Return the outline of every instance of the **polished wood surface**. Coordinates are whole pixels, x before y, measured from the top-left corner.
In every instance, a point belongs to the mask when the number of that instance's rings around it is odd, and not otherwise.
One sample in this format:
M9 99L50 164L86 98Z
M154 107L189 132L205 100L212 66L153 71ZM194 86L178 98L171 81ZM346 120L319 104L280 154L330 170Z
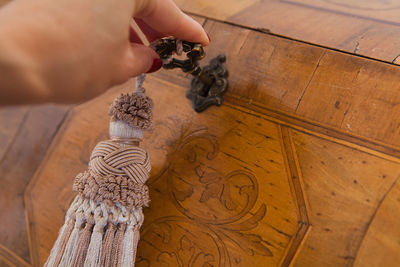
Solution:
M232 74L230 78L230 89L226 97L230 101L244 107L260 108L260 112L268 114L279 120L324 133L328 127L335 132L334 136L346 139L353 138L352 141L375 149L400 155L398 149L400 143L398 105L400 98L400 78L397 66L390 64L377 62L372 60L282 38L210 20L204 25L213 40L213 45L208 52L206 60L215 56L220 53L225 53L228 58L228 68ZM386 116L391 119L381 119Z
M146 209L137 261L139 266L398 266L400 252L399 211L400 144L398 128L399 70L395 65L209 19L198 18L210 34L212 42L204 62L223 51L227 56L230 75L230 88L221 107L213 107L201 114L195 113L185 96L190 80L178 71L161 71L148 77L144 85L155 103L153 132L147 134L143 146L149 150L153 167L150 181L151 207ZM86 168L91 151L97 142L107 138L108 119L105 115L112 100L118 94L132 90L132 81L75 108L55 107L7 109L0 113L1 135L4 142L0 144L2 179L10 186L0 189L0 216L9 223L0 225L0 266L40 266L45 260L63 222L65 212L74 195L71 189L74 176ZM235 5L226 5L226 9L234 9ZM10 210L14 217L4 215Z
M286 159L282 151L282 130L278 125L268 121L255 119L250 115L225 106L197 116L185 98L185 88L156 78L149 78L145 83L151 97L162 101L157 101L154 112L155 124L153 133L147 135L143 145L152 155L152 175L149 181L152 206L145 210L146 222L143 227L138 262L138 266L178 266L180 262L194 261L199 267L208 262L214 266L259 266L265 263L276 265L281 261L290 261L294 254L286 254L292 244L299 246L295 239L302 239L305 232L296 237L296 233L307 220L301 222L301 216L296 198L292 197L292 187L301 188L287 179L293 175L286 167ZM67 203L74 195L70 190L72 179L63 179L86 168L89 153L98 140L105 138L107 134L107 106L121 90L117 89L91 103L76 109L68 118L63 130L42 166L26 196L30 206L29 218L36 223L32 225L32 247L41 248L37 251L41 264L52 245L49 241L54 234L55 220L46 215L53 214L60 219L56 224L61 224ZM52 191L44 195L40 192L51 186ZM124 87L124 91L132 90L132 85ZM49 203L49 198L58 200Z
M53 138L65 115L66 107L52 106L46 106L42 107L33 107L11 108L0 110L1 139L0 152L0 169L2 186L0 188L0 258L17 266L26 266L30 262L29 239L29 231L25 214L24 196L24 192L33 175L44 156Z
M400 3L395 0L267 0L260 1L250 0L232 1L228 0L177 0L178 5L188 12L206 17L225 21L284 36L320 45L389 62L400 63L400 20L398 15L400 11Z

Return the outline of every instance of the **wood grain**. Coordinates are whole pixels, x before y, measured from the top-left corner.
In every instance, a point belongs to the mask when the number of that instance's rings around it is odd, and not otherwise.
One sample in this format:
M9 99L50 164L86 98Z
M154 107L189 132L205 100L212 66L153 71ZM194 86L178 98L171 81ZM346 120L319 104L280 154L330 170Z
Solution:
M4 246L0 244L0 266L17 266L15 267L22 266L31 266L31 265L11 250Z
M152 155L152 173L149 182L152 205L145 212L146 221L143 227L141 242L138 254L138 266L146 266L147 262L152 266L177 266L178 262L202 264L208 263L217 266L257 266L261 264L276 265L287 257L292 258L294 254L287 254L288 246L295 245L293 252L297 251L298 242L290 242L294 238L303 238L296 235L300 225L308 223L295 204L297 200L291 189L295 187L301 196L301 187L292 185L290 170L286 168L281 136L278 125L245 114L226 107L214 108L214 112L196 114L184 96L185 88L156 78L147 78L146 87L150 95L157 100L154 113L156 119L154 132L148 135L143 145ZM131 90L132 86L118 88L89 103L74 109L56 139L44 163L26 192L32 237L32 245L36 265L44 262L61 225L68 202L73 196L71 188L74 175L86 168L90 151L97 141L105 138L107 129L106 108L118 92ZM51 192L41 194L51 186ZM163 92L161 88L171 88ZM171 104L174 100L181 104Z
M201 114L195 113L185 95L190 80L178 71L161 71L148 77L145 86L155 102L155 129L147 135L143 146L150 150L153 168L150 183L152 205L147 210L137 262L138 266L176 266L192 264L223 266L297 266L390 265L398 263L398 242L400 234L396 226L400 215L397 211L399 202L400 148L398 133L399 71L397 66L217 21L200 19L210 34L214 44L207 49L207 60L221 52L227 53L231 85L222 107L213 107ZM3 138L14 145L1 144L0 151L4 158L0 165L2 177L11 188L0 189L0 216L5 217L3 210L12 206L12 216L6 218L7 224L0 225L0 265L40 265L46 260L73 195L71 188L74 176L85 169L92 149L97 142L107 138L107 109L113 98L120 93L132 90L133 84L114 88L98 98L71 110L54 139L53 135L66 111L20 111L0 114L0 122L10 126L0 132ZM42 165L31 181L32 174L43 157ZM45 157L45 153L51 140L52 144ZM26 208L27 224L23 221ZM234 8L227 5L227 12Z
M400 234L400 230L398 226L398 222L400 218L400 187L398 179L391 189L381 201L379 209L377 209L371 221L368 229L359 250L355 261L354 266L397 266L400 259L399 250L400 252L400 244L399 240Z
M293 123L305 122L305 127L319 130L314 125L325 126L320 131L325 132L326 127L336 129L345 134L347 140L353 136L352 141L376 149L382 149L386 143L386 152L400 155L398 149L400 142L398 131L399 127L398 105L400 94L399 86L400 82L399 70L397 66L374 61L315 46L288 40L267 34L253 31L213 21L208 21L205 26L211 37L215 46L208 53L206 60L222 52L226 54L228 59L227 64L231 74L230 79L230 88L226 96L227 101L253 109L258 107L264 111L270 110L277 114L281 114L280 119ZM391 120L382 120L383 116L389 116ZM336 133L334 137L339 137L340 133Z
M207 263L223 266L260 266L266 263L270 266L292 264L296 266L340 266L353 264L371 229L380 229L379 218L386 221L380 209L400 197L387 197L397 192L392 189L400 173L400 163L369 153L355 149L349 144L339 144L330 138L321 138L285 128L280 131L278 125L265 116L247 113L228 107L213 108L205 114L195 114L184 97L185 88L154 77L146 80L146 86L151 96L157 100L155 112L156 124L155 131L148 135L144 145L152 154L153 171L149 184L151 189L152 205L145 211L146 221L143 228L137 264L141 266L179 266L179 262ZM27 192L26 198L30 204L29 209L33 236L40 263L44 261L55 238L69 200L74 196L68 189L72 183L72 176L86 167L90 151L98 139L105 138L107 119L102 114L115 95L130 88L117 88L107 94L74 110L56 139L41 169ZM257 179L259 193L252 210L239 220L240 228L224 216L232 216L231 205L246 206L237 191L233 190L228 197L217 194L221 182L232 173L238 172L245 176L238 176L231 188L243 185L252 180L250 173L263 179ZM309 215L313 227L308 234L301 227ZM266 246L261 250L249 240L264 240ZM253 227L247 223L257 217L257 226ZM388 262L393 263L390 250L386 250ZM41 194L49 185L53 188L51 193ZM398 236L395 229L390 232L394 240ZM241 240L249 230L255 239L248 236ZM298 240L292 252L288 247L294 245L293 240ZM228 229L235 229L235 235L230 234ZM302 231L302 238L296 238L297 233ZM241 235L242 227L249 227ZM49 203L48 198L58 200ZM303 187L306 198L298 197L303 195ZM49 214L53 214L53 220L49 219ZM165 92L159 88L169 88ZM82 138L82 130L86 137ZM300 223L294 225L293 220Z
M295 196L294 198L297 203L299 214L299 229L295 237L291 241L292 245L289 247L287 252L290 257L286 257L280 262L280 266L287 266L291 265L298 254L306 239L311 229L311 222L310 209L307 197L305 193L303 179L301 171L292 136L291 131L288 127L281 127L282 141L282 147L284 147L284 153L286 157L287 168L291 171L288 172L292 175L288 178L291 182L292 188L292 192Z
M178 5L188 12L215 19L266 31L311 43L389 62L398 63L398 57L400 53L400 24L398 18L399 5L394 1L362 1L352 0L348 1L334 0L267 0L261 1L245 0L241 1L185 0L177 0Z
M11 147L10 147L13 142L13 140L16 136L17 132L18 132L25 121L27 116L28 108L26 107L17 107L15 108L5 108L0 110L0 125L2 126L2 130L0 132L0 138L3 142L0 142L0 159L4 158Z
M389 76L395 78L398 74L398 68L393 66L382 64L371 64L373 62L353 57L336 57L335 53L328 51L320 62L319 67L309 85L303 96L303 102L299 104L297 114L307 117L320 122L324 121L336 127L359 134L370 137L376 140L381 140L393 144L398 144L399 140L398 128L399 122L397 120L399 109L397 104L399 100L398 92L400 88L397 82L391 78L388 79ZM341 68L340 78L331 74L334 72L338 74L338 68ZM389 116L391 120L381 120L385 116Z
M382 0L369 1L367 0L356 1L336 0L284 0L284 2L301 4L302 5L321 9L329 11L334 11L339 13L345 14L372 19L384 22L396 24L400 24L400 21L397 15L400 9L400 6L398 2L394 0L388 0L390 1Z
M399 176L400 172L400 165L383 159L317 138L294 131L293 136L305 186L305 191L310 204L311 213L312 229L296 261L295 266L349 266L353 264L362 240L376 211L380 207L383 200ZM326 255L323 251L329 251Z
M48 106L36 107L6 108L0 111L0 119L2 127L2 145L0 165L1 179L4 186L0 188L0 219L2 222L0 228L0 254L7 262L12 262L18 266L27 265L30 261L30 255L28 243L29 234L26 228L24 203L23 194L26 187L45 154L47 149L65 114L66 107Z

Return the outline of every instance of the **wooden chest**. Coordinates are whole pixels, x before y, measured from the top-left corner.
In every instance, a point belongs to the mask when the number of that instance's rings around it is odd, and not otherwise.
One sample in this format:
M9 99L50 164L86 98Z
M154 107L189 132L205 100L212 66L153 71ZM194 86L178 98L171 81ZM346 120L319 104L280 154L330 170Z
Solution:
M179 0L179 4L203 24L212 41L204 63L221 52L226 53L230 85L221 107L213 107L202 113L196 113L185 96L190 80L178 71L161 71L146 78L145 87L154 101L154 130L146 136L143 146L148 149L152 158L152 174L149 181L151 205L146 211L136 266L362 266L397 266L400 261L400 135L400 70L396 64L399 51L399 36L398 5L393 1L325 1L321 0L217 1L189 1ZM107 108L116 95L133 90L133 80L85 104L75 107L52 106L1 110L0 116L2 143L0 147L0 166L2 185L0 192L0 266L38 266L44 263L64 219L65 212L74 195L71 189L74 176L86 168L91 151L97 142L107 138Z

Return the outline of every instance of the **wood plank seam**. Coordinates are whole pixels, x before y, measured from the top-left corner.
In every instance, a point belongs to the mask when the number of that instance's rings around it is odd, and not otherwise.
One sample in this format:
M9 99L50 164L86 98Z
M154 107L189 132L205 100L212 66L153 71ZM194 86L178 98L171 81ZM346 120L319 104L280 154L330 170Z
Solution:
M260 115L265 119L300 131L309 134L331 140L337 143L344 144L349 147L355 148L366 153L373 155L379 155L379 157L395 162L400 162L400 147L377 140L373 139L332 126L317 122L298 115L269 107L262 103L234 94L228 92L224 97L224 105L228 105L234 109L250 113L254 116ZM152 78L162 81L163 79L154 75Z
M284 126L278 125L281 138L281 144L283 153L285 156L285 165L287 169L288 179L292 193L293 199L297 206L299 219L298 221L299 227L296 235L291 238L290 243L286 251L285 256L281 259L280 266L291 266L306 238L311 229L312 225L309 206L304 189L304 185L302 181L302 176L293 141L292 137L290 133L290 129Z
M356 250L355 259L357 259L359 251L367 234L372 222L373 222L379 209L389 193L391 192L394 187L400 179L400 176L396 178L388 190L384 193L383 197L379 200L378 204L375 209L366 226L363 230L363 234L360 242Z
M217 22L245 29L281 38L287 40L304 44L332 51L338 52L344 54L369 60L398 67L399 65L395 63L397 57L390 61L380 59L360 54L358 54L344 50L327 46L314 43L305 41L300 39L294 38L276 33L271 32L269 29L261 28L256 28L232 22L210 17L185 10L183 11L189 15L200 17L208 20Z
M0 258L1 258L6 261L6 262L12 266L24 267L25 265L26 267L31 266L31 265L12 251L6 247L1 244L0 245Z
M400 57L400 54L398 55L394 58L392 62L392 63L396 65L399 63L396 63Z
M204 18L204 22L202 24L203 29L204 28L208 21L208 18Z
M12 148L15 143L16 140L19 135L20 134L27 119L29 114L29 110L25 111L23 118L18 128L18 129L7 147L4 153L2 158L0 160L0 166L6 157L7 157L8 153Z
M301 117L275 110L270 109L261 104L254 101L250 103L242 98L234 95L225 96L225 104L228 105L234 109L240 110L244 109L251 113L255 113L267 120L281 124L308 134L321 137L342 144L347 144L347 146L354 148L356 147L358 150L390 160L394 162L400 162L399 155L400 157L400 147L398 147L374 140L366 137L343 131L343 130L309 120ZM366 148L367 150L360 149L360 147ZM343 142L339 142L340 139Z

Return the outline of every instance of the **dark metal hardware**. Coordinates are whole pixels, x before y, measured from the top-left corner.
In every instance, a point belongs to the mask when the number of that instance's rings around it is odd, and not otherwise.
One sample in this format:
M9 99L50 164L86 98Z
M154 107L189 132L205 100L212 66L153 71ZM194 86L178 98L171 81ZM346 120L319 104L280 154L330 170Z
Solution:
M212 59L209 64L201 68L198 62L206 56L203 47L199 44L185 41L181 41L171 37L167 37L159 40L152 44L153 49L159 54L160 58L164 61L163 68L167 69L180 68L184 72L193 75L190 88L186 96L192 101L195 112L201 112L212 105L221 105L223 100L222 96L228 88L228 72L225 66L226 58L224 55L220 55ZM179 55L183 52L186 53L187 59L182 60L171 57L174 53Z

